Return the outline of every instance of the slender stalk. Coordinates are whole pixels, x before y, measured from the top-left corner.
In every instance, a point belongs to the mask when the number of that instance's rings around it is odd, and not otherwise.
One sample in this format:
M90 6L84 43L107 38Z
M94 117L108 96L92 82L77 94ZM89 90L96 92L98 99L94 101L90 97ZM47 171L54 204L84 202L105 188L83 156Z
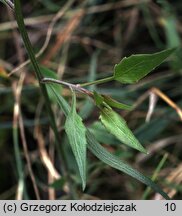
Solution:
M20 33L24 42L24 44L26 48L30 59L32 64L35 71L36 76L39 82L40 88L44 98L46 107L47 109L48 115L50 122L50 124L54 132L56 140L57 147L61 156L62 162L62 170L68 178L66 159L63 149L62 145L59 145L61 142L58 132L54 117L53 111L52 111L49 98L45 85L44 86L41 82L42 78L43 78L33 50L33 48L30 41L26 30L22 13L20 0L15 0L14 2L15 8L15 12L16 18ZM69 183L71 186L70 178L67 179L69 179Z
M93 93L90 91L86 89L81 87L80 84L75 84L77 85L69 83L64 81L51 78L44 78L40 81L43 83L54 83L63 85L69 87L71 89L73 89L80 92L85 94L91 97L93 97Z
M105 83L111 81L115 80L114 79L114 76L110 77L109 77L94 81L81 84L78 85L82 87L93 85L96 84L100 84Z

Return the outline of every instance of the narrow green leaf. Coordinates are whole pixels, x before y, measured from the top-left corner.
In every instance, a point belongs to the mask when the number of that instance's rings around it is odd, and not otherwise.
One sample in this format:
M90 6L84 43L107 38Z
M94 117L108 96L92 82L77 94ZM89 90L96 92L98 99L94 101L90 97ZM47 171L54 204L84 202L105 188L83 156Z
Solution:
M100 105L102 105L104 101L104 98L99 94L95 91L93 93L95 102L98 107L100 107Z
M124 119L110 108L106 107L105 107L101 110L101 114L100 117L101 121L108 131L116 137L122 142L127 145L142 152L147 153L147 152L135 137L132 132L128 127Z
M76 109L76 96L74 92L73 93L73 98L71 111L69 113L66 119L65 128L67 135L77 163L82 181L82 187L84 191L86 184L86 150L87 146L86 135L86 129L82 122L82 121L81 117L77 114Z
M118 81L122 83L133 83L138 81L144 77L158 66L168 57L175 51L175 48L171 48L173 49L168 49L163 51L152 54L143 54L131 55L131 56L127 58L128 57L123 58L120 63L115 65L114 70L114 80Z
M104 99L104 102L108 104L109 106L120 109L128 110L132 110L132 106L124 104L115 100L109 96L103 95L102 95Z
M157 185L150 179L146 177L142 174L125 163L121 161L118 157L114 155L109 152L99 144L95 138L95 137L87 128L86 134L87 144L88 149L97 157L102 161L110 166L127 174L134 178L150 187L155 191L161 194L165 199L169 199L169 198L165 192L163 192L161 188ZM53 85L52 88L51 88L55 95L57 99L59 106L64 113L66 117L70 111L70 107L66 100L60 95L57 95L55 90L54 89ZM49 84L50 86L53 84Z
M89 150L98 158L105 163L114 168L121 171L130 176L136 179L141 182L150 187L155 191L160 194L166 199L170 199L166 193L157 185L149 178L145 176L141 173L134 169L114 155L109 152L96 141L93 134L88 130L87 129L86 138L87 136L88 146Z
M133 107L119 102L110 97L110 96L98 94L95 90L94 92L94 99L96 103L96 104L99 108L101 105L106 106L108 105L115 108L127 110L131 110L132 108Z
M101 143L112 145L112 144L117 145L121 144L120 143L120 142L116 137L111 135L100 121L95 121L88 129L93 133L97 141Z

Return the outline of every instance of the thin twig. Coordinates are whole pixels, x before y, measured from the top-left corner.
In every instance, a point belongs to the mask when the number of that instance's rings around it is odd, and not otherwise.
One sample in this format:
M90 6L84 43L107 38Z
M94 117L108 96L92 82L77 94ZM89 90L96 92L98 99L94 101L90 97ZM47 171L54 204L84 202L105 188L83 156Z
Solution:
M37 200L40 200L40 196L36 182L33 171L31 165L31 163L28 150L27 145L26 139L25 136L24 125L22 115L20 110L19 119L19 121L20 133L22 141L24 151L26 160L27 161L27 165L30 176L32 182L36 197Z
M18 182L18 186L16 195L16 199L18 200L22 200L25 187L24 175L23 168L23 164L20 153L20 149L18 139L18 126L20 110L20 103L21 93L23 82L25 77L25 73L22 73L20 76L19 81L13 83L12 86L15 98L14 111L13 126L14 144L16 160L18 172L19 179ZM20 63L21 63L25 60L24 59L21 47L18 39L19 37L18 32L14 29L12 33L14 40L15 47L17 51L17 56ZM13 20L13 15L9 9L8 8L8 13L10 20Z
M150 144L147 148L150 153L151 154L145 155L141 153L138 154L136 158L136 162L138 165L138 163L142 164L143 163L152 157L156 154L158 153L156 152L161 152L161 150L172 144L176 144L182 140L182 135L174 135L176 136L171 136L166 138L160 139Z
M37 199L40 199L39 191L38 190L34 176L31 166L31 163L28 151L27 144L25 136L23 118L22 120L21 107L20 108L21 100L21 94L23 86L23 83L25 79L25 70L24 73L21 73L20 77L18 82L14 82L13 89L14 87L14 92L16 108L16 116L17 120L19 123L20 130L20 134L22 142L24 152L27 163L28 169L35 193ZM15 46L17 51L17 55L20 62L24 62L24 58L21 46L19 42L19 37L18 33L16 29L13 29L13 36L15 40ZM13 16L11 12L8 9L8 13L11 20L13 20ZM23 184L20 181L19 185ZM20 196L17 196L18 199L20 199Z
M40 129L41 128L37 126L35 129L35 132L38 143L40 155L41 157L41 159L46 168L48 172L52 178L58 180L56 179L61 179L62 177L55 168L49 156L45 147L45 145L42 133ZM69 193L69 188L67 184L63 188L66 193Z
M38 142L39 150L41 158L42 161L48 171L54 179L58 179L62 177L60 175L57 171L51 161L48 154L46 149L45 146L43 136L39 126L37 126L35 130L36 134L36 137Z
M146 117L146 122L149 122L153 113L157 102L157 97L158 99L157 95L152 92L150 92L149 95L149 106L148 111Z
M25 25L28 26L36 26L36 25L40 26L44 23L50 22L53 18L56 15L54 14L50 14L48 15L44 15L32 17L25 18ZM1 23L0 24L0 32L7 31L15 29L19 28L18 27L18 26L15 20L11 21L9 21Z
M152 88L151 91L152 92L157 95L161 98L170 106L174 109L175 109L181 120L182 122L182 109L170 99L170 98L157 88Z
M29 173L31 178L35 193L37 199L40 199L40 197L37 186L35 180L33 172L31 166L31 164L28 151L27 144L25 136L24 127L23 121L21 113L20 102L22 86L24 78L24 73L22 73L18 84L16 86L15 82L13 86L14 92L13 90L14 94L16 103L15 102L16 106L15 113L17 121L19 122L20 132L21 137L22 141L23 148L25 155L25 156L27 163Z

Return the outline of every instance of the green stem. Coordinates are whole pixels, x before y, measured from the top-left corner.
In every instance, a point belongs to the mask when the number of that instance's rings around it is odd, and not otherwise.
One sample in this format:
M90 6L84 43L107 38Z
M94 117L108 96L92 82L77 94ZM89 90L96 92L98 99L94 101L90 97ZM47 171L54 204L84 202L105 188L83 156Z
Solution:
M109 77L94 81L81 84L78 85L82 87L83 87L92 85L105 83L111 81L115 80L114 79L114 76L110 77Z
M71 89L73 89L87 95L91 97L93 97L93 93L90 91L84 88L80 87L79 83L78 85L77 85L66 82L61 80L57 80L52 78L44 78L40 81L43 83L54 83L63 85L69 87Z
M15 12L16 18L20 33L24 42L24 44L26 48L30 59L32 64L35 71L36 76L39 82L40 88L44 98L45 102L51 127L53 130L55 135L57 147L61 156L62 162L62 170L64 173L68 178L69 184L71 185L70 179L68 173L67 174L68 167L66 163L66 157L64 153L63 146L58 144L62 143L61 142L57 128L55 121L54 115L50 104L51 104L45 85L41 83L42 78L43 78L33 50L33 48L29 39L28 34L25 27L23 15L22 13L20 0L15 0L14 2L15 8Z

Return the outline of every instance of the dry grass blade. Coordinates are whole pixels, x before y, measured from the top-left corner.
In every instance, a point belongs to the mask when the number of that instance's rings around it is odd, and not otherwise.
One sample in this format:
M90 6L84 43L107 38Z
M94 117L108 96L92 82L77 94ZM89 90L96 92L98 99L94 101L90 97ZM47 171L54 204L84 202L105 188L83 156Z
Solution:
M149 94L149 107L146 118L146 122L149 122L154 111L157 101L157 96L152 92L150 93Z
M52 58L53 58L64 42L68 41L70 38L74 30L76 29L80 22L84 14L84 10L81 10L75 14L69 21L67 25L61 31L57 36L57 39L55 43L49 51L47 55L45 57L42 63L45 64Z
M14 122L19 122L20 132L23 148L25 156L27 163L28 170L30 175L35 193L36 197L36 199L40 200L40 197L38 189L36 183L32 168L31 167L31 163L27 146L27 144L25 136L24 126L23 119L21 114L20 103L20 98L22 86L21 82L24 80L24 76L20 81L20 85L18 85L18 86L14 83L13 87L15 99L15 107Z
M39 192L36 183L33 171L31 167L31 163L28 150L25 134L24 127L23 119L22 117L20 103L21 105L21 94L25 77L25 73L21 73L20 77L18 82L15 81L12 86L15 99L14 112L14 125L17 129L19 124L21 138L24 152L27 163L28 170L30 175L37 200L38 199L39 201L40 197ZM17 31L15 30L13 30L13 34L15 41L15 45L17 52L19 61L22 62L24 59L21 47L19 43L18 36L19 38ZM8 13L11 20L13 19L12 12L11 14L9 10ZM17 197L17 199L21 199L21 198L23 194L20 195L18 192Z
M109 10L113 10L120 9L120 8L132 6L140 4L143 2L144 2L146 1L132 0L125 0L123 1L123 0L116 3L109 3L102 5L97 6L93 6L87 9L87 12L88 14L93 13L99 13L104 12Z
M53 30L54 26L58 20L62 17L72 4L74 1L75 0L71 0L67 2L64 7L59 10L57 14L53 17L51 22L48 28L45 41L42 47L36 55L36 59L37 58L41 55L43 54L43 53L46 49L49 43ZM27 60L17 67L10 72L9 75L10 76L18 71L24 67L31 62L29 61L31 60Z
M4 3L12 10L14 10L14 3L10 0L2 0L0 1Z
M40 129L41 128L37 126L35 129L35 135L38 143L40 155L41 157L41 159L47 170L51 177L55 180L60 179L61 177L61 176L55 168L45 148L44 139ZM65 185L63 189L67 194L69 191L69 189L67 185Z
M45 147L44 141L40 128L37 126L35 130L35 134L38 142L39 150L41 158L42 161L48 171L54 179L59 179L60 177L60 175L55 168L51 161L50 157L49 157Z
M169 137L162 139L158 140L150 144L147 148L150 154L146 155L141 154L139 153L136 158L136 163L142 163L149 159L155 154L158 152L159 152L166 147L172 144L174 144L180 142L182 139L182 135L176 135L174 136Z
M180 185L182 182L182 164L180 163L176 168L172 170L170 174L166 177L166 181L171 184L178 185ZM172 200L173 196L174 197L177 192L178 191L174 188L170 189L172 188L165 188L164 190ZM162 197L158 194L156 194L155 197L155 199L160 200L161 200L164 198Z
M38 25L51 21L54 17L56 15L52 14L51 15L47 15L39 16L35 17L25 18L25 25L27 26L31 26ZM16 29L18 28L16 21L12 21L14 20L0 23L0 32Z
M176 104L166 95L160 90L157 88L152 88L151 91L152 92L158 96L162 99L170 106L174 109L175 109L181 120L182 122L182 111L180 107Z

